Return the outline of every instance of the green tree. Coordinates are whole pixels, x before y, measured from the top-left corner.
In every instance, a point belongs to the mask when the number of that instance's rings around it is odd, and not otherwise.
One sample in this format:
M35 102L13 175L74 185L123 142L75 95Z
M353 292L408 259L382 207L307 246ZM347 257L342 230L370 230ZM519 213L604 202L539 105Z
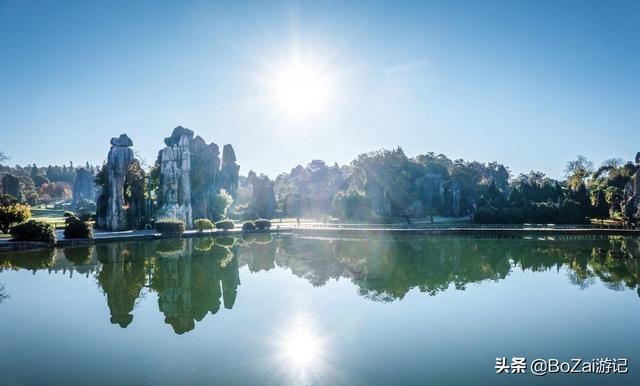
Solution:
M212 196L210 200L210 206L209 204L211 220L218 221L226 217L227 211L233 202L233 197L222 188L218 193Z
M342 219L349 219L366 220L371 215L370 204L365 194L359 191L353 190L345 192L339 192L334 196L333 203L333 207L336 215Z
M584 184L586 178L590 176L593 172L593 162L581 155L578 155L576 160L568 162L565 169L565 172L567 179L568 184L571 189L577 189L580 184Z
M31 215L30 206L17 203L9 203L0 204L0 229L4 234L8 233L10 228L14 225L28 220Z

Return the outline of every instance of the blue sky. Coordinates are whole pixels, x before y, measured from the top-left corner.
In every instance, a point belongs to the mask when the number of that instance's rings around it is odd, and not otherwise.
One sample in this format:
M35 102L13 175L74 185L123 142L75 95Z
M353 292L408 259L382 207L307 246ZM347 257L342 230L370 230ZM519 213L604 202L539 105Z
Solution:
M504 162L516 173L535 169L560 178L565 163L580 153L598 162L611 157L633 158L640 149L640 2L541 1L333 2L120 2L0 1L0 150L11 156L10 164L101 163L107 155L109 138L127 132L141 157L151 164L173 127L182 125L219 144L233 143L243 175L250 169L273 176L316 158L346 164L360 153L385 147L401 146L410 157L430 151L468 160ZM301 58L332 80L321 110L308 115L291 117L274 97L270 79L296 58Z

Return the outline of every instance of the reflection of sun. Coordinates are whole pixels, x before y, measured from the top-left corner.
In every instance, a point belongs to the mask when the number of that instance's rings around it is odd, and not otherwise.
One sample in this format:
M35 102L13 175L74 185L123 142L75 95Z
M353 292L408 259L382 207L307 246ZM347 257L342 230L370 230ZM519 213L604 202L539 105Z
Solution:
M305 368L312 365L317 362L321 354L321 343L319 338L312 333L310 329L300 326L285 336L282 343L283 347L283 354L287 362L297 368Z
M326 351L326 339L314 329L312 321L307 314L300 314L287 326L274 336L275 340L275 355L273 358L281 372L280 375L288 379L287 384L308 384L319 377L326 376L330 369Z

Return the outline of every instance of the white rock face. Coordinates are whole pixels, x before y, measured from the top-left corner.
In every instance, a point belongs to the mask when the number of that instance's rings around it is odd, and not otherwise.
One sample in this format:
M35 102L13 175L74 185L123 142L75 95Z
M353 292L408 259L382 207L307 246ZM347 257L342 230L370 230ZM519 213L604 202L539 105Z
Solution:
M124 185L127 172L129 166L134 160L134 154L131 148L132 142L124 133L118 138L112 138L111 145L112 145L107 157L106 184L102 193L103 197L106 201L106 211L103 217L99 216L96 220L100 227L112 231L120 231L130 229L127 219L127 205L124 198Z
M187 228L191 228L193 223L192 214L190 180L191 158L190 144L193 138L193 131L179 127L174 130L171 137L164 140L167 145L161 152L161 174L162 182L161 186L162 204L158 214L158 219L171 218L182 220Z

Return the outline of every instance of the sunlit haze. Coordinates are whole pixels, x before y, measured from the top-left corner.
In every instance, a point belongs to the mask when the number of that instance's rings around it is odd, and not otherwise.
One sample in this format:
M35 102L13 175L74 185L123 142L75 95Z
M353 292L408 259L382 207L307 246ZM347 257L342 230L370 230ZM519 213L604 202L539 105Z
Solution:
M346 164L363 152L401 146L409 157L431 151L466 160L500 161L517 173L538 169L554 177L562 176L565 163L581 153L597 163L614 156L631 160L638 150L638 107L640 103L640 30L640 2L619 1L614 8L600 1L566 2L368 2L366 7L356 2L172 2L160 7L154 2L45 2L35 6L29 2L5 1L0 3L0 111L1 151L11 157L9 164L103 163L109 148L109 138L128 133L140 158L152 165L165 137L178 125L190 128L210 142L233 144L244 176L251 169L274 176L315 159Z

